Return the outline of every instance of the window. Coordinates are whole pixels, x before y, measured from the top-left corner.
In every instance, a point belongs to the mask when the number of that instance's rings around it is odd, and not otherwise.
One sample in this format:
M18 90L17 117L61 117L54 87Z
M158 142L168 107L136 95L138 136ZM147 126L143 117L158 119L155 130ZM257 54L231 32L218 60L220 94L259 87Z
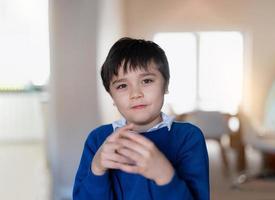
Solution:
M241 33L237 32L198 32L194 33L159 33L154 37L154 41L160 45L165 51L167 55L170 67L171 75L171 80L169 88L169 93L165 100L164 109L172 108L174 112L178 114L191 111L197 109L202 110L213 111L213 110L231 113L233 114L237 112L242 96L243 62L243 38Z
M49 33L48 28L48 1L42 0L30 0L26 1L16 0L2 0L0 4L0 53L1 57L0 62L0 90L24 89L30 85L39 86L46 84L49 76L50 67L49 66L49 41L48 37Z

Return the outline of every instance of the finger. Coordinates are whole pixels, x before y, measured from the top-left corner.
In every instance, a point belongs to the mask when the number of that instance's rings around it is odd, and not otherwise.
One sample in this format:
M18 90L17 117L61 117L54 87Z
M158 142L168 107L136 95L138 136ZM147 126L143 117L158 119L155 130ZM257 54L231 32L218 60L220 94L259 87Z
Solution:
M120 128L118 128L118 130L119 132L124 131L129 131L133 129L134 125L133 123L128 123L130 124L127 124L124 126Z
M126 133L125 132L121 133L121 136L127 138L136 142L140 144L141 145L145 146L146 148L150 148L154 145L153 144L150 140L143 136L135 132L130 131Z
M142 145L134 141L127 138L119 138L117 141L117 142L121 147L125 147L133 151L140 153L142 155L147 155L148 153L146 147L145 147Z
M102 166L108 169L120 169L120 168L122 164L120 163L109 160L103 160L102 162Z
M132 173L139 173L139 167L135 165L129 165L121 164L120 166L119 164L119 169L125 172Z
M135 164L135 162L129 158L124 156L117 153L110 153L108 154L103 154L103 159L104 159L120 163L124 164L128 164L131 165Z
M109 141L105 143L102 148L102 152L109 153L107 152L111 153L109 152L116 152L114 151L122 147L121 144L114 142L109 142Z
M107 140L108 141L114 142L116 139L120 137L121 133L123 133L123 132L132 130L133 126L132 122L131 124L127 124L124 126L120 128L119 128L108 137Z
M121 154L121 155L129 158L136 163L136 164L141 163L142 159L143 161L143 156L139 153L130 149L126 148L120 148L119 150L118 148L118 153Z

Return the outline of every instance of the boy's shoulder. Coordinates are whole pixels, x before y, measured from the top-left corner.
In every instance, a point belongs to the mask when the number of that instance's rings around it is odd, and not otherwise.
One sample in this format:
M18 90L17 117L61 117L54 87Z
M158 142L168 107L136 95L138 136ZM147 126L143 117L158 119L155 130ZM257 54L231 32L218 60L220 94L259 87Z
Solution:
M111 132L113 131L113 127L112 124L104 124L102 125L101 125L93 129L90 134L96 134L109 133L111 130Z
M188 130L193 129L197 131L200 131L199 127L194 124L191 123L186 121L174 121L172 125L173 125L173 128L178 129L183 129Z
M193 124L186 122L179 122L175 121L172 126L171 131L173 131L174 143L177 148L175 149L182 149L178 152L183 152L196 148L204 148L206 144L205 142L205 138L203 134L203 133L199 127Z
M113 128L112 124L104 124L106 125L101 125L92 130L89 134L87 138L87 142L90 143L102 144L109 135L113 132Z
M188 122L174 121L172 125L171 131L172 131L177 135L180 137L188 138L192 137L193 139L196 138L199 140L204 140L204 136L202 130L197 126L193 124Z

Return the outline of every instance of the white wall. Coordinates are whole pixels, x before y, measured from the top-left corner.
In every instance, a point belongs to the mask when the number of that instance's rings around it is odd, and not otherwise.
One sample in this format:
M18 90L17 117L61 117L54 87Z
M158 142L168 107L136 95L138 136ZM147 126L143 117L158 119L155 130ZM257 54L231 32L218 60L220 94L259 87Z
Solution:
M110 96L105 90L102 83L100 75L100 69L111 47L119 38L123 37L124 33L124 17L123 0L100 0L99 3L99 9L98 32L98 38L97 42L98 50L97 58L98 58L97 62L97 66L98 74L97 72L98 84L98 92L99 107L101 115L101 123L109 123L117 119L120 115L117 110L114 106Z
M259 1L261 0L206 0L194 0L190 1L172 0L140 0L138 1L132 0L125 1L126 34L133 37L142 37L148 39L153 39L153 35L158 32L164 32L174 31L176 32L183 31L233 30L243 32L245 36L246 55L245 72L244 98L242 106L245 111L257 120L262 121L263 117L265 100L268 90L275 75L275 16L274 11L275 5L275 1L271 0Z
M48 157L52 171L53 177L53 198L57 200L62 199L70 199L71 197L73 182L83 148L84 142L89 132L103 122L109 122L115 118L117 114L108 95L104 90L99 77L99 70L112 44L123 35L123 21L122 0L50 0L50 36L51 68L50 91L49 135L47 135Z
M99 122L97 95L96 69L97 59L96 55L97 47L97 39L98 1L80 0L76 1L72 0L50 0L49 13L50 11L50 51L51 65L49 115L49 132L47 136L48 157L53 176L53 199L69 199L72 192L72 186L82 151L84 142L90 130L98 126Z

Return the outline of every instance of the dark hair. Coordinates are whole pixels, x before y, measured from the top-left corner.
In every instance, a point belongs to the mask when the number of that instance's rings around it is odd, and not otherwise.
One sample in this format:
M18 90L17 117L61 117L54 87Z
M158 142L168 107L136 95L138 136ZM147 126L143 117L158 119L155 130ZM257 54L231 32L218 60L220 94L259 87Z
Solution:
M120 67L123 67L124 72L127 73L128 70L136 70L137 68L142 69L148 70L148 64L153 61L154 61L163 77L165 81L164 86L165 91L168 89L169 79L170 78L169 65L164 50L160 46L155 43L151 41L147 41L142 39L135 39L126 37L118 40L111 48L104 63L103 64L101 70L101 77L105 88L107 92L110 92L110 82L114 75L117 76Z

